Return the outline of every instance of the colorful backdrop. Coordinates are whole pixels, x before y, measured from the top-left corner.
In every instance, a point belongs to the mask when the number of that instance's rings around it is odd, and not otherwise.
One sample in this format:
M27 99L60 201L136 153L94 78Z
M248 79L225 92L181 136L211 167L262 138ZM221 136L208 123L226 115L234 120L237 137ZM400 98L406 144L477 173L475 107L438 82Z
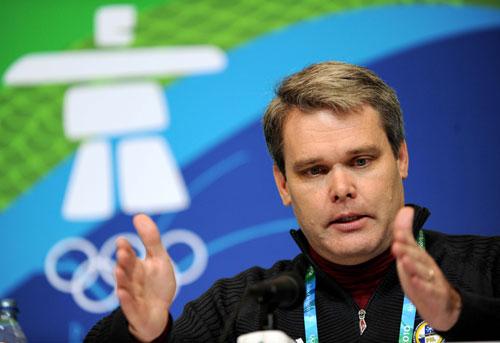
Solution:
M132 213L149 212L158 224L164 241L175 261L180 286L172 313L178 317L185 303L199 295L215 280L254 265L270 266L276 260L294 256L298 252L287 231L297 226L290 209L282 207L272 179L272 163L267 154L259 121L279 79L313 62L336 59L370 67L397 90L404 111L410 156L410 176L406 183L406 201L429 207L433 213L426 227L450 233L499 234L500 223L500 182L496 174L500 168L500 116L498 104L500 93L500 4L496 1L296 1L136 0L113 7L114 1L35 1L3 2L0 6L0 220L1 258L0 296L17 298L21 310L20 321L30 341L80 342L91 325L118 305L113 292L114 238L125 233L140 254L142 250L131 223Z

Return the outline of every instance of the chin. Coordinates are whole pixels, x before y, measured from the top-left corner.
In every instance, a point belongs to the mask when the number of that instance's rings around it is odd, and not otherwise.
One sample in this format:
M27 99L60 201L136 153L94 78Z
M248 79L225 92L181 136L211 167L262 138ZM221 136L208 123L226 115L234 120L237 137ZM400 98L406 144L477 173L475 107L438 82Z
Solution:
M382 253L385 249L380 248L381 244L379 242L367 245L359 244L351 241L347 246L343 246L340 242L336 244L329 244L323 247L328 251L328 255L335 259L333 262L338 261L352 261L348 264L357 264L362 263ZM365 238L364 240L365 244L369 238Z

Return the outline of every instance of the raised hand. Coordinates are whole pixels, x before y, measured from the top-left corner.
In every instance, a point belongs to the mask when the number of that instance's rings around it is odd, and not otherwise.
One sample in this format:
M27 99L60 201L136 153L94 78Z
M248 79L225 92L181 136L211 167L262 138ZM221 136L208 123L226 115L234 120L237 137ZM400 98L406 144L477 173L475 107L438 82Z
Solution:
M393 223L394 240L392 246L392 252L396 258L398 275L404 292L416 307L421 317L435 329L445 331L449 329L457 322L461 308L461 297L446 279L440 268L429 254L418 246L413 236L412 227L414 210L409 207L404 207L398 213Z
M168 312L175 294L176 284L173 268L170 257L161 242L160 234L156 225L148 216L142 214L134 217L133 223L146 249L146 256L143 260L138 258L135 252L127 240L121 237L117 241L117 262L115 271L117 286L117 294L123 312L128 320L130 332L139 340L145 342L151 341L160 335L166 327L168 320Z

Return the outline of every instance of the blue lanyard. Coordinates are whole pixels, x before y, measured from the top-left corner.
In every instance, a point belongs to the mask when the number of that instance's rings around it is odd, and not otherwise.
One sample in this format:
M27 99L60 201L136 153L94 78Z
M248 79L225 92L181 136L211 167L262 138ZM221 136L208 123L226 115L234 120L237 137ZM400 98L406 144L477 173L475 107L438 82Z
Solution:
M309 266L306 273L306 297L304 301L304 321L306 337L306 343L319 343L318 334L317 323L315 301L315 294L316 282L314 270L312 266Z
M306 343L319 343L318 334L315 300L316 281L315 274L313 267L309 266L306 272L305 283L306 281L306 296L304 302L304 322L306 338ZM416 314L416 308L405 294L401 317L399 339L398 343L403 343L412 342L413 331ZM419 246L423 249L425 249L425 240L423 231L419 229L418 242Z

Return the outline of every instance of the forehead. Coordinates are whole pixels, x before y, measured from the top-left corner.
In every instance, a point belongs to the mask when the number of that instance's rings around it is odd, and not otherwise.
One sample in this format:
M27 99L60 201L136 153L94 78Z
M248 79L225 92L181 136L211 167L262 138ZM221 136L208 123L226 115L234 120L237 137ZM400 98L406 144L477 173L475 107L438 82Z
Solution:
M313 155L319 155L328 154L328 156L343 154L349 151L353 151L362 146L376 146L381 149L390 148L386 135L381 123L380 114L370 106L365 105L356 111L341 113L335 113L329 110L319 110L308 113L295 109L291 111L284 125L283 134L284 154L286 163L292 159L309 158Z

